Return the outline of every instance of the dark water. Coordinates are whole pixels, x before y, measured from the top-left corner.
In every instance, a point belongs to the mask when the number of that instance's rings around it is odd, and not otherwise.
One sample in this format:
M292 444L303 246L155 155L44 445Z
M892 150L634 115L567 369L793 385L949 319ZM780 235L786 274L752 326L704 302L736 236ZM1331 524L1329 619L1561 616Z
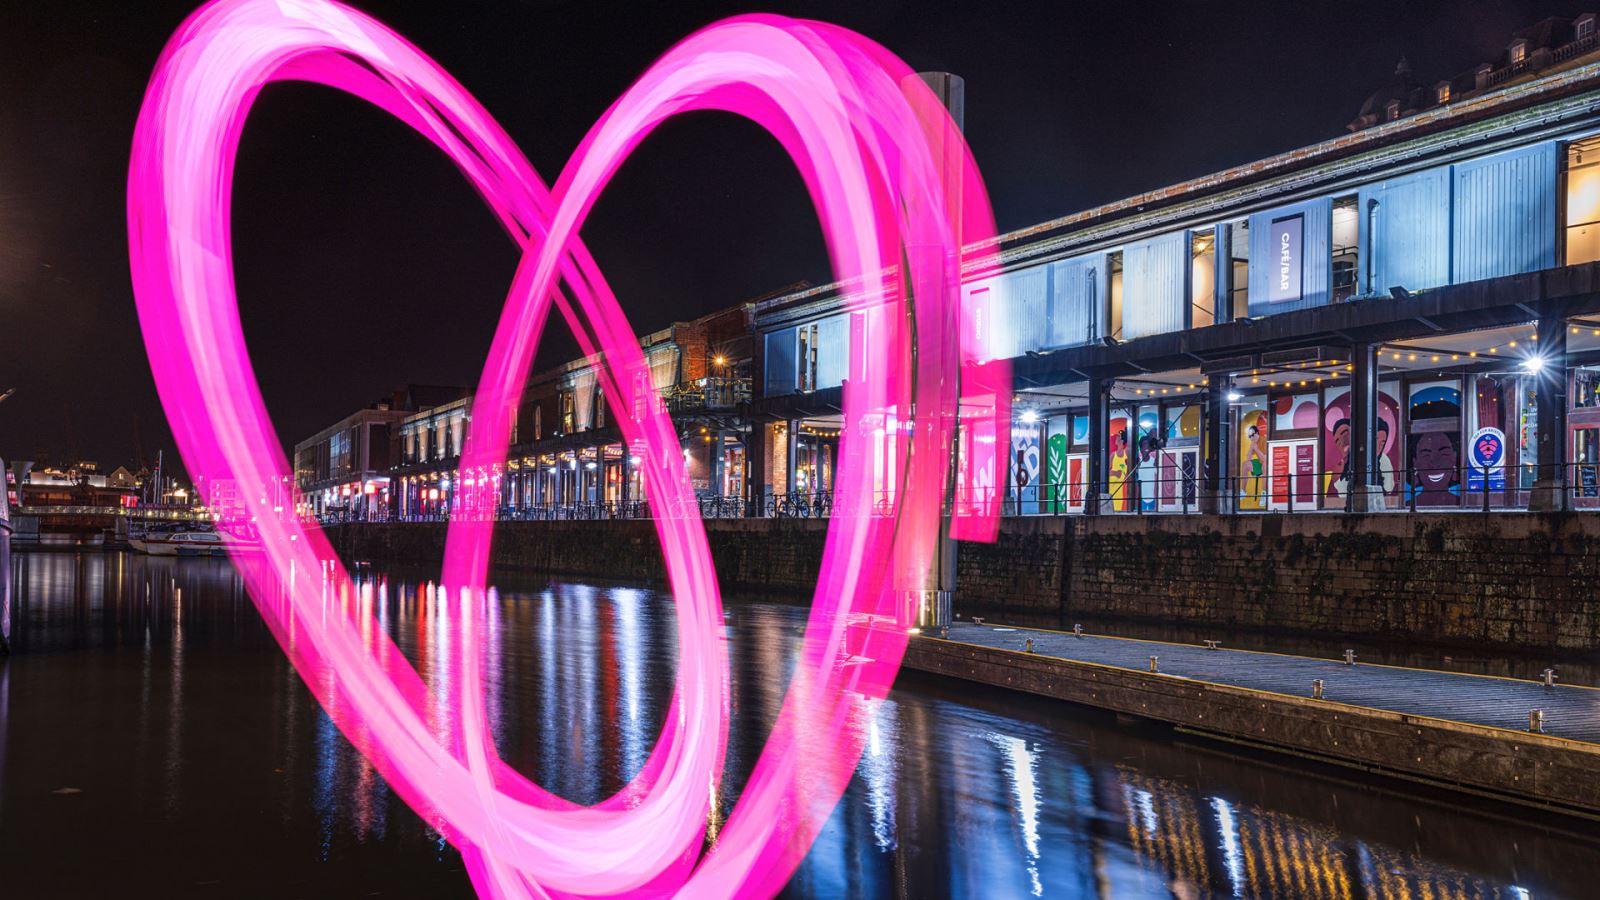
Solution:
M471 893L457 855L395 797L323 714L265 629L227 562L97 554L22 554L13 573L21 602L16 655L0 664L0 897L448 897ZM1062 704L905 674L869 726L868 748L848 792L787 891L794 897L1586 897L1600 892L1600 827L1512 807L1476 803L1270 756L1252 756ZM675 650L670 600L655 592L615 586L554 583L500 578L489 707L504 758L549 788L579 802L594 802L625 784L650 751L668 697ZM805 611L792 606L732 600L733 720L721 815L726 815L778 709ZM436 643L431 585L424 579L395 572L369 577L380 621L426 676Z

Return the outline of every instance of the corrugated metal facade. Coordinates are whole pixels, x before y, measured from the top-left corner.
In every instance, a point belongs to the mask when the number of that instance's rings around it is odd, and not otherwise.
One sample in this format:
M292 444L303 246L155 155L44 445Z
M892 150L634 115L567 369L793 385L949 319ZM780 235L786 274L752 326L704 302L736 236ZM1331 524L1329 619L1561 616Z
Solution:
M1383 180L1357 188L1356 235L1349 237L1340 219L1340 240L1357 242L1356 295L1382 295L1399 286L1415 292L1450 284L1539 270L1556 265L1561 206L1560 142L1546 142ZM1109 267L1105 250L990 275L964 285L961 295L989 359L1016 358L1028 352L1085 345L1108 332ZM1258 317L1327 305L1332 297L1333 198L1321 196L1248 215L1248 316ZM1191 328L1191 230L1181 230L1126 244L1122 252L1121 337L1128 340ZM851 360L851 345L863 343L873 314L855 313L814 320L798 327L816 329L816 386L835 387L871 361ZM767 396L793 394L798 386L797 330L793 326L765 334L764 390Z
M1385 293L1397 286L1415 291L1450 283L1451 177L1450 167L1446 166L1368 185L1360 190L1358 207L1360 276L1358 293Z
M965 285L967 303L979 305L979 337L990 359L1007 359L1044 346L1050 327L1050 299L1048 293L1050 278L1044 266L1031 266L1024 269L990 277Z
M1044 346L1037 349L1052 349L1086 344L1097 338L1096 330L1100 319L1099 308L1105 293L1102 285L1105 273L1103 254L1097 253L1053 263L1050 267L1050 294L1049 320Z
M1010 358L1044 345L1048 328L1048 272L1045 266L1037 266L1003 274L997 280L997 305L991 308L998 314L994 321L994 342L991 346L997 358Z
M1330 296L1332 198L1320 198L1254 214L1249 217L1249 315L1255 317L1326 305ZM1302 280L1298 299L1279 302L1269 302L1271 279L1276 271L1271 262L1277 255L1273 242L1273 222L1293 216L1302 216Z
M1556 229L1558 213L1557 146L1553 141L1458 164L1454 168L1453 263L1454 281L1459 283L1538 270L1555 265Z
M1130 244L1123 249L1122 334L1124 340L1181 330L1187 327L1188 285L1190 254L1189 231L1182 231Z
M766 334L764 341L764 392L766 396L780 396L794 393L796 389L797 367L797 344L796 329L792 327Z
M842 384L849 372L850 353L849 320L847 315L843 314L823 319L818 323L817 388L837 387Z

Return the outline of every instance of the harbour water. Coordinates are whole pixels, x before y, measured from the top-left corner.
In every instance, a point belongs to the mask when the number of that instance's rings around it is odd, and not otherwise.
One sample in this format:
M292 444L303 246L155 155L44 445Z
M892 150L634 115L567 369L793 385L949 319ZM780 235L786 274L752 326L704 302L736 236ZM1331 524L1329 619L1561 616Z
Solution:
M1593 897L1593 874L1600 871L1600 826L1225 746L1063 704L903 673L891 695L865 724L867 749L846 794L786 891L792 897ZM16 653L0 662L0 892L9 897L157 896L174 897L466 897L472 893L455 851L396 797L317 705L261 621L230 563L92 552L20 554L15 558ZM504 759L554 792L580 803L595 803L626 784L648 755L670 698L676 651L671 597L628 585L558 583L510 574L497 577L485 680L494 736ZM780 705L805 618L803 607L737 596L728 601L733 713L725 778L712 814L712 833L733 804ZM435 588L427 572L362 570L360 576L377 621L428 680L440 652L441 623Z

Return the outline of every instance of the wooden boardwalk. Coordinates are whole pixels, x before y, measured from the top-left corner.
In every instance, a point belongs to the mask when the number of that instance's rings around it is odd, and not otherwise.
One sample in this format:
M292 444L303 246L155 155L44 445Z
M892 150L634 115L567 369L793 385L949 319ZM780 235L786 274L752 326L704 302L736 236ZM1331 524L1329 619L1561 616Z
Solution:
M1366 663L1045 630L960 622L941 634L913 638L905 656L905 667L1137 715L1225 738L1313 756L1332 762L1386 771L1509 799L1600 816L1600 689ZM1540 710L1541 733L1530 731L1530 712Z

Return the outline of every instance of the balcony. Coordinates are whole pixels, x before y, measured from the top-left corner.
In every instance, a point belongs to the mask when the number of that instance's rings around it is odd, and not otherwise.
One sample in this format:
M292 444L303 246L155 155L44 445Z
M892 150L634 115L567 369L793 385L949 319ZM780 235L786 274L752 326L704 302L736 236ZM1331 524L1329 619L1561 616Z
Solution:
M666 391L663 395L669 411L674 414L713 411L730 411L751 398L751 379L746 377L713 376L682 384Z

